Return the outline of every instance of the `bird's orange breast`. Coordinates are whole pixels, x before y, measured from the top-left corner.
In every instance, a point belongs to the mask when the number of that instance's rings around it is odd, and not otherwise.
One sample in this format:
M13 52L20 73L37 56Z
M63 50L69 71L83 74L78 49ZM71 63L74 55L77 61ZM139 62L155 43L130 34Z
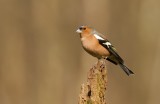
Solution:
M110 55L109 51L103 47L103 46L99 44L98 40L92 35L91 35L81 38L82 43L83 47L85 50L86 51L93 56L98 58L102 58Z

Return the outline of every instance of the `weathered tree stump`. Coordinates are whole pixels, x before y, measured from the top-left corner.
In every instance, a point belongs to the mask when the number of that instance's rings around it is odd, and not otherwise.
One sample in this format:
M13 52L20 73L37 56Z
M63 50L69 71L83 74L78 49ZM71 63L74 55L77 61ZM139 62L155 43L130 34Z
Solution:
M86 83L81 85L81 91L79 95L79 103L77 104L106 104L105 94L107 85L107 70L104 60L100 60L89 70L87 78L87 82Z

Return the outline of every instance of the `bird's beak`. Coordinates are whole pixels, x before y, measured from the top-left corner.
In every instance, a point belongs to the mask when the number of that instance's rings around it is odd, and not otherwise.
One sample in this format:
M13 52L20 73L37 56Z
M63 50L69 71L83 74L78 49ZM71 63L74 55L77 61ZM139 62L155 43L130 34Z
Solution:
M76 32L78 33L82 33L83 32L79 29L78 28Z

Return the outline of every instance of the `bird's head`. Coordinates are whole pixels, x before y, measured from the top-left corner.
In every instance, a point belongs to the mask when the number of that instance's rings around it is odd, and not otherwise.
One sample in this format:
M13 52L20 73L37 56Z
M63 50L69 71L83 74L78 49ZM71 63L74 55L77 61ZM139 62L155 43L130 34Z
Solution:
M77 30L76 32L81 34L84 33L91 33L92 29L90 27L86 26L80 26Z

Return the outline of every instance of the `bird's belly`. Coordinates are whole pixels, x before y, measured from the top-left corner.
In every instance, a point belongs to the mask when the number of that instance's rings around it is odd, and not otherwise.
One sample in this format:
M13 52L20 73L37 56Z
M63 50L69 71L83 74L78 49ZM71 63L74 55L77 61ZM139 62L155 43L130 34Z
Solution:
M87 45L84 46L86 47L83 47L86 52L87 52L93 56L98 58L102 58L106 57L110 55L109 51L102 46L100 45L94 44L90 45L92 44L89 45L88 43Z

